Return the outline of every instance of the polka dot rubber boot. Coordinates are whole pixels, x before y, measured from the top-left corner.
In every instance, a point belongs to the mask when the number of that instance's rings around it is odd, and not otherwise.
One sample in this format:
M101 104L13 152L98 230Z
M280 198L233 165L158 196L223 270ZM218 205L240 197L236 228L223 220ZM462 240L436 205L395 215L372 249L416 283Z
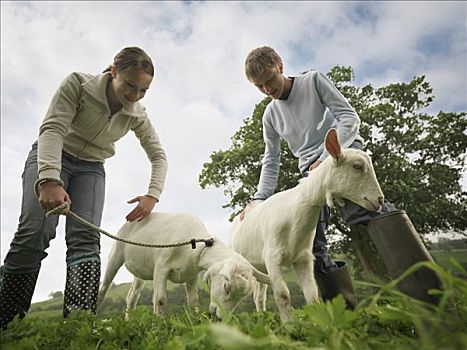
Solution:
M5 273L4 271L0 271L0 325L4 331L7 327L8 323L12 321L18 314L20 318L24 318L31 304L31 301L39 272L24 274L15 274Z
M100 261L93 260L91 261L85 261L75 265L68 267L67 271L66 284L64 298L64 303L63 314L67 318L71 311L76 310L89 310L95 314L100 275Z

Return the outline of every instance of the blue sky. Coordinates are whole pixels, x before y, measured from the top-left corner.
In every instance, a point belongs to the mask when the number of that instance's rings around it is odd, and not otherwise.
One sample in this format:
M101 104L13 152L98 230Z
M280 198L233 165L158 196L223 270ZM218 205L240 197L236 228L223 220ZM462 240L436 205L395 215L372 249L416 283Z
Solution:
M63 78L71 71L98 73L111 63L115 54L125 46L141 46L153 57L156 67L156 77L143 102L169 156L169 169L165 191L156 210L172 212L190 212L201 217L210 232L227 241L229 212L221 208L227 200L220 189L201 190L198 184L199 173L212 152L229 147L231 137L263 96L244 78L243 67L244 59L250 50L258 46L267 45L275 47L285 61L285 73L292 75L311 68L326 72L336 64L353 67L357 85L371 84L376 87L395 82L409 81L415 76L424 75L431 84L436 98L428 112L467 110L467 26L467 2L396 2L392 1L374 2L241 2L57 2L7 2L1 1L1 257L3 261L17 224L21 195L21 175L25 158L37 135L39 125L55 90ZM125 201L145 192L149 173L149 164L135 137L131 133L117 143L117 155L106 162L107 178L107 199L101 227L110 232L116 232L131 208ZM65 248L62 222L45 259L34 297L34 301L46 299L51 291L63 290L65 274ZM105 267L112 240L102 237L102 260ZM116 283L130 280L130 276L123 268L117 276Z

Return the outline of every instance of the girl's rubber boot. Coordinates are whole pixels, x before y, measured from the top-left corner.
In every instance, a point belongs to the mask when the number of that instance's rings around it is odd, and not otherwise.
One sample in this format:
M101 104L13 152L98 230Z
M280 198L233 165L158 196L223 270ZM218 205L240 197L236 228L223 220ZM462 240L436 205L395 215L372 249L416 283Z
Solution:
M0 269L0 323L2 330L6 329L8 325L18 314L19 318L24 318L30 308L31 302L38 276L39 271L25 274L15 274L7 273Z
M64 296L63 315L66 319L73 310L89 310L95 314L100 277L101 270L100 272L101 265L100 261L94 260L88 260L68 267L67 272L66 283Z

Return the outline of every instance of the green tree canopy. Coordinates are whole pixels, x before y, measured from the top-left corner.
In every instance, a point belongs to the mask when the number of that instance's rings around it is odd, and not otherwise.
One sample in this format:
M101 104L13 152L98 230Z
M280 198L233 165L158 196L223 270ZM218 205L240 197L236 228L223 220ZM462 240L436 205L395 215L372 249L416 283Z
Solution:
M467 133L466 112L457 113L440 111L436 116L422 112L434 99L431 86L423 76L414 77L409 83L395 83L375 89L371 84L360 87L353 85L354 75L351 67L334 66L327 74L355 109L361 119L360 135L365 139L365 150L371 154L376 173L386 198L408 212L417 229L421 234L441 230L454 230L462 233L466 230L467 194L461 187L461 177L466 165ZM200 185L203 189L209 186L223 189L225 194L231 200L223 206L232 209L232 218L250 201L257 188L264 149L262 134L262 115L270 99L266 98L254 107L253 115L244 120L244 125L233 135L231 147L227 150L219 150L212 153L209 162L205 163L199 178ZM300 176L296 160L284 142L281 148L281 168L276 192L291 188L297 184ZM334 227L345 233L346 227L333 215L332 222Z

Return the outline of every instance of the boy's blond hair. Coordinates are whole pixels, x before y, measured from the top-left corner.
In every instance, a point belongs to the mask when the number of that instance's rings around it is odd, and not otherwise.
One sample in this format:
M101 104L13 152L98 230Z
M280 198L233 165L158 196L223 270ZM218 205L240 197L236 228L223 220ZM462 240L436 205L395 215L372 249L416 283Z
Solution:
M263 73L265 68L269 67L273 67L278 64L282 64L282 59L273 48L267 46L263 46L254 49L249 53L245 61L245 73L248 80L252 81L260 77Z

